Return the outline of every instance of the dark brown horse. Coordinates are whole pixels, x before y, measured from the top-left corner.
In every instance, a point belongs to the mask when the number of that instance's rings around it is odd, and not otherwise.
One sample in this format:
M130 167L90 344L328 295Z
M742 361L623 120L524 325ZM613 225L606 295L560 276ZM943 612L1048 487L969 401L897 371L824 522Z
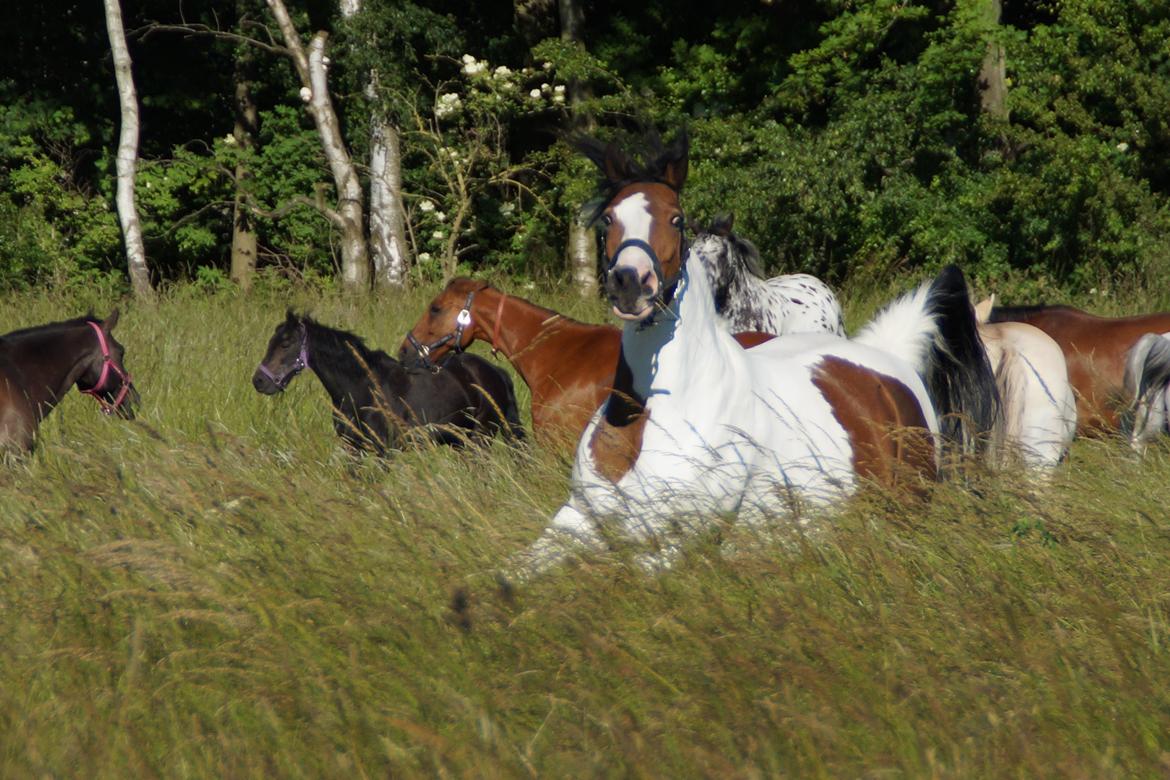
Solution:
M992 309L988 322L1023 322L1042 330L1059 345L1065 356L1070 381L1076 394L1078 433L1088 435L1117 431L1121 424L1122 415L1132 399L1126 397L1124 378L1128 353L1144 334L1170 332L1170 312L1115 318L1097 316L1070 306L1058 305L1034 306L998 306Z
M33 447L37 427L75 384L81 393L92 395L101 405L103 412L131 419L139 397L123 364L124 348L110 334L120 316L116 308L103 322L91 316L14 331L0 338L0 450L11 453L27 452Z
M451 350L463 350L477 339L488 343L510 361L531 390L533 430L540 438L572 446L612 389L621 343L621 330L611 326L582 323L518 297L507 295L484 281L456 277L434 299L404 340L398 356L404 360L420 351L435 361ZM736 334L736 339L747 349L773 337L762 333Z

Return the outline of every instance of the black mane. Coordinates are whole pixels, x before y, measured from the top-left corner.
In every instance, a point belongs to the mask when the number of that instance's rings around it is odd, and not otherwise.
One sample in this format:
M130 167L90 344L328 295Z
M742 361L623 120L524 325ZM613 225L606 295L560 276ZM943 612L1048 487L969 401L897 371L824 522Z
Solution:
M355 358L370 368L394 369L405 370L401 363L382 350L368 347L364 339L352 332L330 327L318 322L308 315L292 315L297 321L304 324L309 335L309 348L310 360L314 366L341 368L340 364L351 365Z
M33 335L37 336L54 334L58 332L91 322L101 325L101 320L97 319L92 313L85 316L62 321L18 329L2 335L1 339L18 339Z

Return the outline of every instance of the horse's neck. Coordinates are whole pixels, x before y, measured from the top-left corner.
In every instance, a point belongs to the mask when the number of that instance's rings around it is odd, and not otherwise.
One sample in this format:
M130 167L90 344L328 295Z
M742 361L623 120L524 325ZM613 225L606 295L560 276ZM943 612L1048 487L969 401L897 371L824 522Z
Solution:
M46 333L42 334L28 334L20 337L8 347L8 355L21 370L25 379L24 393L42 417L55 407L81 375L90 352L81 339L73 334ZM57 359L65 354L68 359ZM52 357L46 362L47 355Z
M315 373L336 406L356 402L360 403L371 394L371 377L377 382L385 382L380 366L374 364L373 355L348 334L311 323L306 323L308 367Z
M529 387L543 378L543 367L548 366L550 354L557 354L563 349L565 336L583 329L597 327L575 322L555 312L514 296L507 296L493 288L485 288L477 298L473 315L478 325L477 337L490 343L510 361ZM499 303L502 296L504 300L501 310Z
M712 387L733 379L733 364L742 358L742 352L725 328L715 311L710 285L699 262L688 261L687 274L680 282L670 306L657 314L654 324L647 326L632 323L625 326L622 336L623 354L633 376L633 387L637 395L647 400L648 405L667 403L688 406L695 401L706 405L716 400L709 395Z

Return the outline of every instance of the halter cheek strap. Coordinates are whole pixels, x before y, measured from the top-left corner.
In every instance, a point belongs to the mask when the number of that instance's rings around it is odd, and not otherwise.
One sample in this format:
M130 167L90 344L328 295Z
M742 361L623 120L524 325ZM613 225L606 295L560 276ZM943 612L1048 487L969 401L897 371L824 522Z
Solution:
M471 307L476 291L472 290L468 295L464 306L456 316L456 326L454 331L429 344L424 344L418 341L411 330L407 333L406 338L408 342L416 351L421 361L426 364L430 364L430 354L436 349L453 340L452 350L458 352L463 350L462 340L464 332L472 323Z
M276 375L262 361L258 367L258 371L265 376L277 386L282 389L298 374L309 367L307 329L302 321L300 327L302 338L301 348L293 364L287 371L280 375Z
M97 337L103 360L102 368L96 383L89 389L80 390L81 393L93 396L101 405L103 413L109 415L122 404L128 394L132 381L130 374L112 358L108 341L102 328L97 322L87 321L87 325L93 329ZM103 391L111 373L115 374L121 378L122 382L113 402L107 401L99 395Z

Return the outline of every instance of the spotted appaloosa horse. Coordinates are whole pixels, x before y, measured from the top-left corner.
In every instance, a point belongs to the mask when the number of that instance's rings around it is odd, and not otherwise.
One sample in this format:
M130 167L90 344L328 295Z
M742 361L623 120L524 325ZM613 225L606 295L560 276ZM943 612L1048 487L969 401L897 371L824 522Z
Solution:
M132 419L139 396L124 365L124 348L111 334L120 317L116 308L104 321L90 316L14 331L0 338L0 450L11 453L28 452L33 446L38 423L53 410L72 386L97 399L104 413Z
M713 290L716 312L727 321L732 332L755 331L777 335L800 333L826 333L845 337L842 310L836 295L823 281L809 274L789 274L767 278L758 251L752 242L732 232L733 214L716 219L710 227L697 231L691 249L700 258Z
M993 430L991 454L998 465L1007 466L1017 459L1040 475L1050 470L1062 461L1075 435L1077 417L1075 393L1069 380L1066 360L1058 344L1044 332L1030 325L1015 322L985 323L995 305L993 296L975 306L979 335L987 351L1001 399L1002 413Z
M440 361L451 351L460 352L479 339L509 360L531 390L533 430L541 440L570 447L574 446L597 408L608 398L613 386L622 332L613 326L582 323L516 296L506 294L485 281L456 277L440 292L408 333L400 348L399 359L405 362L418 354L430 361ZM739 333L733 337L746 349L772 338L764 333Z
M994 408L994 381L978 339L962 273L952 267L890 307L853 341L824 335L794 335L776 339L743 351L716 316L711 287L695 253L685 253L679 195L687 174L686 142L673 144L652 160L636 164L613 146L581 144L604 174L605 204L599 217L605 227L606 289L616 315L625 321L614 390L581 437L573 469L570 496L538 541L519 558L511 575L522 579L554 564L576 549L597 549L602 543L598 521L613 517L630 537L664 541L664 552L642 560L649 569L670 563L673 529L708 521L719 512L750 520L834 503L866 481L915 489L936 478L939 417L965 429L972 439L989 427ZM985 410L988 419L952 418L953 407L933 405L929 387L943 400L964 400L966 410Z
M271 336L264 358L253 375L254 389L269 396L284 391L295 376L305 369L313 370L332 399L335 432L355 450L371 450L381 455L402 445L409 429L418 429L433 442L457 446L501 432L507 438L524 438L511 378L505 372L476 355L459 355L441 370L408 369L381 350L370 350L357 335L322 325L309 317L289 312Z
M1133 395L1125 390L1126 367L1133 349L1144 335L1170 333L1170 312L1115 318L1100 317L1069 306L1036 305L1032 306L994 306L988 318L989 323L1022 322L1042 330L1058 344L1066 359L1069 378L1075 392L1077 404L1077 432L1082 435L1096 435L1122 430L1125 412L1131 407ZM1132 370L1140 377L1143 368L1139 365Z

